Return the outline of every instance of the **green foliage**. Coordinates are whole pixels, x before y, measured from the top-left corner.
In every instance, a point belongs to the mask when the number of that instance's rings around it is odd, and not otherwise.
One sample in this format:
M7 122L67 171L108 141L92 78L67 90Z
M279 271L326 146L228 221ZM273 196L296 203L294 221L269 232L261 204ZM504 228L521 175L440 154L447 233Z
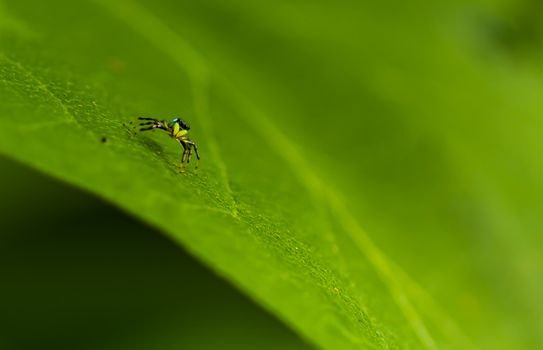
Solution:
M330 349L399 348L536 348L542 344L543 305L539 300L543 287L540 254L542 225L536 217L543 210L540 154L543 104L538 68L501 46L480 18L492 18L496 27L507 14L504 4L436 4L427 1L368 3L341 1L331 5L312 1L260 3L241 1L32 1L3 0L0 9L0 151L33 167L100 196L165 233L317 346ZM191 137L198 142L203 157L200 172L175 173L181 149L160 132L132 137L123 124L139 116L186 119L192 126Z

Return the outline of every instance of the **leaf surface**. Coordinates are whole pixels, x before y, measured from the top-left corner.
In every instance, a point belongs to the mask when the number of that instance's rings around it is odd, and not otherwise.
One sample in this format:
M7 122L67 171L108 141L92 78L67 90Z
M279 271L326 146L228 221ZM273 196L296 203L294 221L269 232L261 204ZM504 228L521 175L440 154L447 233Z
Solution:
M493 158L510 144L502 136L512 132L520 139L526 127L509 128L508 113L519 112L534 129L542 126L523 102L540 111L541 103L505 86L508 82L533 94L541 89L536 83L512 81L515 70L499 73L499 65L482 68L485 62L444 25L423 20L399 3L395 12L377 5L342 2L335 4L278 2L263 8L247 2L101 1L5 2L1 8L0 85L0 151L49 174L90 191L156 227L235 284L318 347L333 349L473 348L536 344L540 341L535 324L521 334L513 329L514 320L533 321L520 307L542 307L533 296L523 299L523 291L536 292L542 285L519 276L519 294L505 303L496 278L499 248L485 245L485 238L498 244L516 243L505 250L514 262L509 272L517 277L523 255L535 260L528 265L538 273L537 255L528 244L539 224L527 221L514 196L525 191L510 191L512 175ZM203 158L199 171L175 172L181 150L168 136L155 131L133 137L124 124L139 116L165 118L181 117L191 124L191 136L198 144ZM530 161L542 142L529 137L505 157L538 174L542 165ZM494 328L512 331L498 340L487 333ZM435 5L419 2L423 12L444 10ZM521 219L520 238L506 237ZM535 178L529 178L538 190L543 188ZM466 326L459 328L449 314ZM488 280L473 285L482 276ZM370 227L371 237L361 226ZM495 85L486 82L492 75Z

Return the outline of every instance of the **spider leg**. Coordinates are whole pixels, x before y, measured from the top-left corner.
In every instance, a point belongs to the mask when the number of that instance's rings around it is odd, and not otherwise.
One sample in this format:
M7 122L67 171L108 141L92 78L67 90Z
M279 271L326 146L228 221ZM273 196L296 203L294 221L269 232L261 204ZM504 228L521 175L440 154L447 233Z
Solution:
M194 149L196 156L197 160L196 161L195 169L197 170L199 168L200 160L200 156L198 150L198 149L195 143L193 141L192 145Z
M143 128L141 128L138 130L141 132L155 129L159 129L166 130L162 125L154 124L149 127Z
M146 122L142 122L138 124L142 126L145 125L160 125L164 127L167 125L167 122L163 120L161 121L154 119L151 120ZM150 119L145 119L147 120L151 119L149 118Z
M190 161L192 156L192 148L193 150L192 146L189 145L188 151L187 164L191 162Z
M188 144L189 148L189 152L187 164L190 160L192 155L192 152L193 148L196 155L197 160L196 162L195 169L198 169L199 165L200 157L197 146L196 145L193 141L187 139L187 140L184 141Z
M195 153L198 160L200 160L200 157L196 143L194 143L194 142L190 140L186 140L185 142L189 145L190 145L191 148L194 148Z
M196 143L193 142L193 144L192 142L195 152L198 162L200 159L200 157L197 146L196 147Z
M139 117L138 119L143 121L145 121L138 124L141 126L146 126L151 125L150 127L144 128L146 127L140 128L140 131L146 131L155 129L159 129L167 131L166 122L167 121L162 120L162 121L157 119L151 118Z
M181 159L181 163L179 164L177 168L179 172L184 172L185 170L185 165L186 167L185 161L187 154L187 147L185 143L183 141L179 140L178 141L181 145L183 147L183 151Z
M187 144L183 141L179 140L179 142L183 148L182 158L181 160L181 164L185 164L186 158L187 158L188 150Z

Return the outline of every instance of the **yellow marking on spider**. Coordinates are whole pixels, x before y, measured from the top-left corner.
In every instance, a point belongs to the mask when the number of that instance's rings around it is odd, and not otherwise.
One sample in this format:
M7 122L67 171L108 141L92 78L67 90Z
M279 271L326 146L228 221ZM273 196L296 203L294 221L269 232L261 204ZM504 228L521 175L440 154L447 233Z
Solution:
M188 131L186 130L181 130L177 132L174 136L177 138L183 137L184 135L188 134Z

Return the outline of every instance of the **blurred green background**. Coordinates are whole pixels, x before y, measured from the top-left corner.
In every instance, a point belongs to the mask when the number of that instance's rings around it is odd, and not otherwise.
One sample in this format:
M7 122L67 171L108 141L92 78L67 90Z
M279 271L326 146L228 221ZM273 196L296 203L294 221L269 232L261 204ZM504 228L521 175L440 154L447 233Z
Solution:
M475 349L543 349L543 161L543 5L539 0L403 1L213 1L37 1L1 0L0 9L1 49L30 65L58 89L75 89L66 99L84 107L78 116L89 126L96 115L104 120L107 111L89 108L90 100L112 105L119 118L146 110L167 116L190 105L185 73L180 73L173 62L160 57L153 42L141 40L169 30L181 36L208 59L218 82L212 89L218 142L232 175L235 194L281 192L282 178L276 183L250 167L258 162L259 138L237 117L235 96L241 93L299 148L305 160L344 201L375 242L399 266L424 288L469 337ZM304 347L296 336L164 239L96 199L44 178L5 159L1 165L2 244L2 303L0 343L16 349L41 347L66 348L126 348L219 348L214 342L225 341L233 348ZM139 5L165 24L167 30L147 22L137 25ZM165 36L160 49L183 51L171 37ZM0 103L0 114L7 117L20 101ZM194 134L203 139L205 124L195 119ZM101 331L105 343L85 342ZM83 76L91 86L66 84ZM202 143L203 153L211 154L211 143ZM98 131L109 136L107 125L98 124ZM282 173L270 162L272 176ZM225 314L239 316L236 321L223 319ZM211 321L213 337L206 336ZM187 114L198 115L192 105Z

